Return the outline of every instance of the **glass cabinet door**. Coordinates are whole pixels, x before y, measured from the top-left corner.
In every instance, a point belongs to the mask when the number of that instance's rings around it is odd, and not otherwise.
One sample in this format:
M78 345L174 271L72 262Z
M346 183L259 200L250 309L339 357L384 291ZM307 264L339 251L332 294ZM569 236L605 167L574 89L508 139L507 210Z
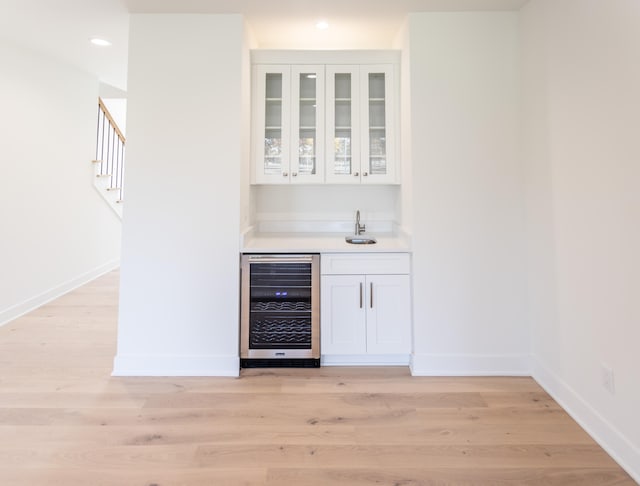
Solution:
M292 66L291 74L292 86L292 124L291 183L323 182L324 170L324 66L306 66Z
M343 183L350 184L369 183L396 184L396 161L395 104L396 90L394 78L397 66L390 64L349 65L345 64L323 65L288 65L254 64L253 69L252 100L252 156L253 167L252 182L256 184L309 183Z
M363 124L362 137L362 182L384 182L393 181L393 170L394 140L392 131L393 123L393 107L391 100L393 89L393 72L391 66L361 66L361 88L363 95L363 105L362 116Z
M360 162L359 103L358 89L359 71L356 67L342 66L326 66L326 73L327 84L326 88L327 98L326 102L327 154L326 182L334 183L358 183L360 176Z
M254 120L254 138L255 179L256 183L279 183L288 182L289 178L290 166L289 150L290 140L290 66L272 66L256 65L254 75L254 84L257 103L257 110Z

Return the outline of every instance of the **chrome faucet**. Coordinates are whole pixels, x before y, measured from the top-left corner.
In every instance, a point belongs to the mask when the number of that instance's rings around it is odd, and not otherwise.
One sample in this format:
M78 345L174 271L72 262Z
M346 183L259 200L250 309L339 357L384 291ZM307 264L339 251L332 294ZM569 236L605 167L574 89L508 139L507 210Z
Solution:
M357 209L356 214L355 230L354 233L356 235L360 235L365 232L366 228L365 224L360 225L360 211L358 210Z

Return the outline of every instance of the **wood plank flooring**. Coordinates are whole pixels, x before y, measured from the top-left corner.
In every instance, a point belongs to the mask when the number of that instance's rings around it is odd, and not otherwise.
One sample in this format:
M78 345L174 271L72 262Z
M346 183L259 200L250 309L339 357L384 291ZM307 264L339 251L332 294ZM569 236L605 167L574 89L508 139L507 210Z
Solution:
M113 272L0 328L0 484L15 486L128 486L299 485L319 486L404 485L523 485L582 486L631 485L636 484L531 378L412 378L406 368L334 368L243 371L241 378L119 378L110 377L116 342L118 272Z

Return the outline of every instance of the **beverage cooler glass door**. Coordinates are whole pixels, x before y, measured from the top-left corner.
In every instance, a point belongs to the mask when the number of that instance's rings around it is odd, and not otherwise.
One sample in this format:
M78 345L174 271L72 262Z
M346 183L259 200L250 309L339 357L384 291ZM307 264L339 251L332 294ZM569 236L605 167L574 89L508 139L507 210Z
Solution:
M278 366L277 360L296 366L291 360L317 360L319 366L319 255L272 255L242 255L241 337L240 354L243 367L251 366L258 362ZM307 362L306 366L316 366Z

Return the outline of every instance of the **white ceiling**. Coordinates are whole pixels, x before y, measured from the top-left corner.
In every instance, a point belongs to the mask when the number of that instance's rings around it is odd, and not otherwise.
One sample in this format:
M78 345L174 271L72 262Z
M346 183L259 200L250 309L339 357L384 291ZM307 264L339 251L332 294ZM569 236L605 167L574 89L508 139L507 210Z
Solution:
M128 35L128 11L122 0L0 0L0 37L38 51L42 51L79 67L99 77L104 82L122 88L126 86L127 47ZM91 36L102 36L112 41L113 45L108 48L100 48L89 43Z
M529 0L54 0L0 0L0 37L62 59L95 75L103 82L121 89L126 89L127 46L129 13L239 13L244 15L259 47L276 48L334 49L339 48L390 48L407 12L485 10L518 10ZM106 49L91 45L87 40L93 36L102 36L114 44ZM313 27L320 17L331 23L329 30L319 31Z

